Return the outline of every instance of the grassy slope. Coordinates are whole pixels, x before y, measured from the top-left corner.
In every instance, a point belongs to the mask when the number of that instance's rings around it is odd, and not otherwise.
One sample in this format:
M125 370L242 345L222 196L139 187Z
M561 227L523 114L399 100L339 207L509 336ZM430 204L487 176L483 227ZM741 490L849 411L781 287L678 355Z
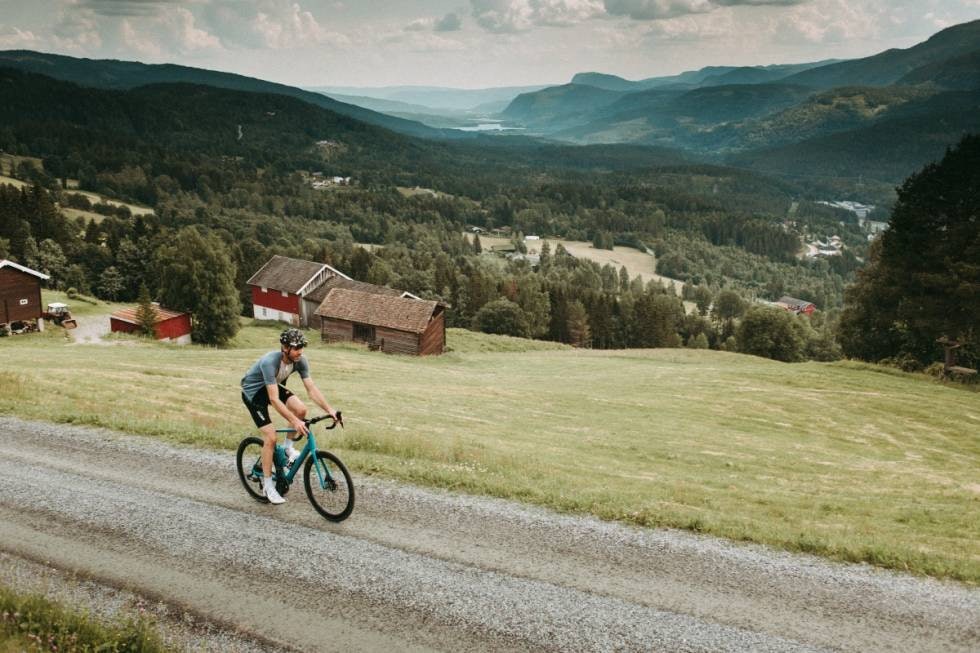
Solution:
M980 490L975 473L980 459L980 404L977 393L938 385L927 379L854 364L787 364L721 352L677 350L587 351L538 347L534 342L495 339L450 331L451 354L425 359L380 355L349 346L313 345L308 351L313 373L330 400L348 415L348 429L323 440L358 474L376 474L405 481L503 497L650 526L673 526L943 577L980 583ZM92 424L199 445L232 449L251 427L236 390L243 371L274 342L279 326L248 326L231 349L183 348L138 342L112 347L72 346L57 332L0 339L0 412L34 418Z

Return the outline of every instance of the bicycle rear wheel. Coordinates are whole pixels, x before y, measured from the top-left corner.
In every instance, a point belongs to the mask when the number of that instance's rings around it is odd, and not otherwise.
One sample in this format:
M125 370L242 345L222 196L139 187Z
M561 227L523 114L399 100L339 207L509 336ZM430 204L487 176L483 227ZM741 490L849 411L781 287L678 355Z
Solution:
M311 455L307 460L304 467L304 483L306 492L310 501L319 514L328 520L338 522L345 520L352 512L354 505L354 487L349 473L345 466L334 454L323 451L317 451L316 461L325 482L321 485L320 476L313 467L314 459Z
M268 503L262 488L261 474L261 455L263 447L263 439L254 436L244 438L237 449L236 464L240 479L248 494L254 499L260 502Z

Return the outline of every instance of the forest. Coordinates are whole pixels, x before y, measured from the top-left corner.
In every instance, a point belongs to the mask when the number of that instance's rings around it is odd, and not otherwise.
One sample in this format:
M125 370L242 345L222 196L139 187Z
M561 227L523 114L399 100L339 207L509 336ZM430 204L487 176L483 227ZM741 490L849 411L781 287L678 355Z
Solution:
M800 319L793 359L838 357L834 328L846 287L867 255L867 238L852 214L814 202L834 197L835 187L804 186L746 171L696 162L668 149L631 146L565 146L515 137L456 142L423 140L391 133L288 97L167 83L124 91L101 91L11 70L0 70L0 77L18 92L0 107L0 149L9 155L39 157L43 166L22 163L8 172L34 186L0 189L0 254L49 272L54 286L132 302L144 283L158 299L167 261L160 253L183 230L192 229L228 260L242 314L250 314L244 283L273 253L326 262L359 279L392 286L447 303L449 325L599 347L692 346L736 349L739 318L746 309L787 294L817 304L815 319ZM471 227L508 229L520 249L524 233L628 246L657 254L661 273L683 282L683 296L697 305L689 313L671 289L630 278L626 271L571 257L564 251L542 252L539 265L491 256L462 234ZM842 256L813 260L800 257L803 240L840 235L846 247ZM153 207L154 215L134 217L125 209L90 203L72 190L77 188ZM351 186L314 190L311 181L315 173L352 177ZM81 208L105 215L101 220L67 219L59 207ZM193 309L201 299L169 297L175 308ZM405 196L398 188L423 187L439 192ZM879 189L870 189L860 200L876 199Z

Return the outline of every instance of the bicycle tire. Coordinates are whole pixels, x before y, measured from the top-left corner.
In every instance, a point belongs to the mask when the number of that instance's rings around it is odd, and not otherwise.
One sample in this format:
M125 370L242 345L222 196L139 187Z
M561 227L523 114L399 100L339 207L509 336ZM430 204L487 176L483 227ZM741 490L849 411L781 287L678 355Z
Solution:
M248 478L251 473L257 457L261 455L261 450L264 444L261 438L254 436L249 436L242 440L238 447L236 458L236 464L239 477L247 493L254 499L262 503L268 503L268 500L264 494L261 482L256 480L251 480ZM258 446L258 454L254 453L254 450L247 453L245 452L252 446Z
M333 488L321 488L318 475L313 469L314 458L310 456L307 460L304 467L304 484L308 499L320 515L332 522L340 522L348 518L354 507L354 486L348 471L340 459L332 453L324 451L317 451L317 459L327 466L334 484Z

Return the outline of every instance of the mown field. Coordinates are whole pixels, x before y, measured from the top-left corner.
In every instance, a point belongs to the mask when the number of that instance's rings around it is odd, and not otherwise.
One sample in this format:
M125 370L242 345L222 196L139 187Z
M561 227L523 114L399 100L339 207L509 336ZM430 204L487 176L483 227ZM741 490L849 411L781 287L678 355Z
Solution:
M657 258L652 254L645 253L631 247L617 246L612 250L594 248L589 242L550 238L544 238L536 241L524 241L529 253L539 253L543 243L547 242L553 255L558 244L562 245L572 256L591 260L602 266L611 263L617 270L625 266L631 278L639 276L645 281L656 280L667 286L673 283L679 296L684 282L657 274L656 269ZM506 246L511 243L510 239L481 234L480 238L482 247L487 251L493 246ZM471 241L473 235L467 234Z
M859 561L977 584L980 577L980 393L941 385L928 378L855 363L787 364L729 353L699 350L590 351L449 330L450 354L425 359L380 355L351 346L315 344L308 349L313 375L334 405L345 412L347 428L324 439L358 475L373 474L424 485L508 498L639 525L676 527L849 561ZM0 412L31 418L96 425L229 451L229 474L233 473L231 450L252 427L237 390L242 373L260 354L275 348L280 326L250 324L229 349L171 346L125 338L120 346L73 345L58 331L0 339Z

